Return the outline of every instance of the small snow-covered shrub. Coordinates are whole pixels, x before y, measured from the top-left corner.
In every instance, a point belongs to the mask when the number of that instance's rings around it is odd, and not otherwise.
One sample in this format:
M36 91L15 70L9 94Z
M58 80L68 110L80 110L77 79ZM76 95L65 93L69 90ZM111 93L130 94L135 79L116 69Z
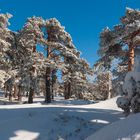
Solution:
M119 97L116 102L117 102L118 107L122 108L124 111L124 112L128 114L130 111L130 102L128 98L124 97Z

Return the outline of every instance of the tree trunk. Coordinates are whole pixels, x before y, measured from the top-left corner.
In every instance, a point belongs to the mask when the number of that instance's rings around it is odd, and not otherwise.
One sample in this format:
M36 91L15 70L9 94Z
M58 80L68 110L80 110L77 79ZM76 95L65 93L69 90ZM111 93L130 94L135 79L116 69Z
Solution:
M33 103L33 98L35 93L33 92L36 91L32 88L35 88L31 86L33 85L30 85L30 89L28 99L28 103ZM33 65L31 71L30 75L31 83L33 82L33 76L35 72L35 67ZM35 45L32 49L33 54L35 51L36 53L36 47ZM35 65L35 62L34 63Z
M64 91L65 89L64 94L65 99L69 99L71 96L71 83L69 82L64 85Z
M4 86L5 96L6 99L8 95L8 91L6 83Z
M46 70L46 78L45 76L46 80L46 87L45 100L46 103L51 103L51 84L50 73L51 71L49 67L47 67Z
M22 96L21 95L21 86L19 85L18 97L18 101L21 101L22 97L21 99Z
M17 85L15 83L14 88L14 92L13 97L16 98L17 96Z
M108 81L109 79L108 83L109 82L108 84L109 88L108 86L109 89L108 94L108 98L109 100L112 96L112 76L110 70L108 74Z
M128 67L128 71L132 71L133 70L134 60L134 48L132 42L129 44L129 52L128 56L129 54L128 58L129 56Z
M53 70L52 71L52 76L51 74L52 78L52 83L51 87L52 91L52 99L54 99L54 85L56 82L56 78L57 80L56 74L57 70L55 69Z
M10 90L9 93L9 101L12 101L12 90Z
M34 90L34 88L33 90L30 86L30 89L28 99L28 103L33 103Z
M46 67L46 76L45 76L45 82L46 82L46 93L45 93L45 101L46 103L51 103L51 95L53 94L51 93L52 91L51 91L51 70L50 67ZM47 47L47 58L50 58L51 57L50 52L51 51L49 46ZM48 37L49 38L49 37ZM48 40L49 40L49 39Z
M68 95L70 99L71 96L71 83L69 81L68 86Z
M9 83L8 87L9 85L8 89L9 87L9 101L12 101L12 91L13 87L11 83Z

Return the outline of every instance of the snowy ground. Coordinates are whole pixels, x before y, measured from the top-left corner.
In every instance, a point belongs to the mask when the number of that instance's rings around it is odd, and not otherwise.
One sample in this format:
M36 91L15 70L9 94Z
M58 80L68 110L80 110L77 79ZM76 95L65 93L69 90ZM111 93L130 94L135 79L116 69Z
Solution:
M20 104L10 105L0 105L0 140L83 140L89 136L96 132L102 128L118 120L122 119L123 115L121 111L117 108L116 103L116 98L98 103L94 104L90 104L86 101L77 101L69 100L65 101L60 98L56 98L56 101L50 104L42 104L42 99L35 98L35 104L26 104L18 105ZM109 140L108 138L104 140ZM0 100L2 100L2 96L1 98Z
M140 117L140 113L136 114L134 114L127 117L127 118L120 121L115 122L110 125L109 125L98 131L94 134L88 137L86 140L140 140L140 122L139 124Z

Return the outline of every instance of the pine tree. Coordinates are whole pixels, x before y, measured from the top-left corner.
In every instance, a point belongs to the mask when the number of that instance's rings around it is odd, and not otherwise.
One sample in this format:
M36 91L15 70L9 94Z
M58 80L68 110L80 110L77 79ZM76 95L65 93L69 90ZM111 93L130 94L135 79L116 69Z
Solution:
M139 88L135 85L139 85L137 80L136 79L135 75L139 76L139 74L135 67L136 67L136 64L134 64L134 58L135 52L139 52L138 51L137 49L140 43L140 30L139 26L140 22L139 20L140 16L140 12L139 10L135 10L128 8L127 7L125 16L122 17L119 25L113 26L115 27L111 30L107 28L101 33L101 38L100 49L99 53L100 53L102 57L109 57L121 58L121 59L123 64L124 64L127 66L127 70L128 72L125 77L124 82L122 85L122 94L124 94L124 97L119 98L117 101L118 106L122 108L125 112L129 113L129 112L131 108L133 112L138 112L139 110L139 103L135 104L138 100L139 97L137 96L138 94L139 93L134 90L135 89ZM126 72L126 70L124 66L123 72L127 73ZM125 58L123 59L122 60L122 55ZM127 45L127 49L123 49L126 47ZM128 85L132 85L128 87ZM136 73L138 74L133 74ZM130 76L131 74L131 78Z
M57 19L54 18L46 20L40 17L32 17L27 19L27 21L21 30L14 32L8 30L5 24L9 23L8 22L9 15L1 15L4 16L4 25L0 25L8 32L1 38L9 41L7 45L8 51L2 52L3 58L7 55L10 58L12 69L15 73L13 77L17 82L13 81L13 86L15 90L14 92L14 96L18 95L18 99L21 100L21 96L24 94L25 90L29 93L28 103L33 103L33 97L38 91L39 85L39 81L40 77L44 77L45 79L46 90L45 97L45 102L50 103L53 95L53 89L57 79L57 70L61 71L64 75L61 77L65 76L64 81L65 94L66 98L70 98L72 94L72 90L78 89L78 93L76 96L82 92L86 89L87 79L87 75L92 73L87 62L80 57L80 53L73 44L71 36L66 32L64 27L60 23ZM37 46L43 46L47 53L47 55L39 52L38 53ZM17 87L19 92L16 91ZM11 46L10 48L9 50L9 46Z

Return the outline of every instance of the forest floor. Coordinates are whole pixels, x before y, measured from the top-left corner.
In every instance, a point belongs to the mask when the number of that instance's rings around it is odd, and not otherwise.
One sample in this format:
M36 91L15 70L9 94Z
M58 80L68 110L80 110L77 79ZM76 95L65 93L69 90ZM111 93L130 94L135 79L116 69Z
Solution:
M116 102L117 97L106 101L102 101L98 103L93 103L89 101L77 100L65 100L61 97L55 97L55 101L49 104L45 104L43 101L44 99L40 97L36 97L33 104L17 104L17 102L12 102L10 103L0 96L0 140L83 140L90 136L88 139L93 140L94 134L98 138L95 133L98 133L107 126L111 124L111 126L115 122L124 119L124 115L123 115L121 110L117 107ZM100 137L102 138L98 140L112 140L110 139L104 139L104 137ZM111 139L114 140L116 139Z

